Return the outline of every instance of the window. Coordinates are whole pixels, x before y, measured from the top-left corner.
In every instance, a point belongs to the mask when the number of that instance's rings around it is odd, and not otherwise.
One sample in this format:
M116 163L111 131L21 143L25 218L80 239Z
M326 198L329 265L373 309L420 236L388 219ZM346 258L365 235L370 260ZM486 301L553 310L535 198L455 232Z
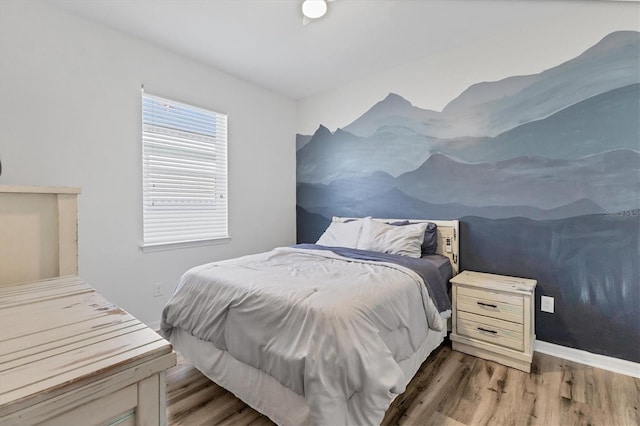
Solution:
M228 238L227 167L227 116L174 101L142 93L143 218L143 247L148 247L215 240Z

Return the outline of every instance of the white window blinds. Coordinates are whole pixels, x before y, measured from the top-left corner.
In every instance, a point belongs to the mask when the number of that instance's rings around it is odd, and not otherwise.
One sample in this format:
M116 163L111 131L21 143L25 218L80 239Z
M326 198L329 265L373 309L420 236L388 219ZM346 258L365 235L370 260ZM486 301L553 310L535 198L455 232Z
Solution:
M142 93L143 192L143 247L228 238L227 185L227 116L174 101Z

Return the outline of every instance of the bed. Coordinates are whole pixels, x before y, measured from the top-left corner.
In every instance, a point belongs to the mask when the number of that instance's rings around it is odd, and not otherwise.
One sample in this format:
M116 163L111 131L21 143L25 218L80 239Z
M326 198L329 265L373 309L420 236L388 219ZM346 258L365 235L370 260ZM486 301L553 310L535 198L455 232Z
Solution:
M392 401L401 393L429 354L441 344L447 332L447 319L451 313L447 290L448 280L458 272L459 221L410 220L336 217L317 243L277 248L268 252L197 266L184 274L162 314L161 333L201 372L280 425L321 424L379 424ZM425 249L427 238L431 245Z

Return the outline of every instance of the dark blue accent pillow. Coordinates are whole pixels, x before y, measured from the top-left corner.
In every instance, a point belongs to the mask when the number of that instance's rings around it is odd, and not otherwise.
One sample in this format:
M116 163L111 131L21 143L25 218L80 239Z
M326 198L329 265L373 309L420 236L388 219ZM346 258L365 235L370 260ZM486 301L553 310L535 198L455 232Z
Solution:
M437 228L436 224L429 222L425 231L424 240L422 244L421 249L422 255L431 255L436 254L437 248ZM390 225L399 226L403 226L411 224L411 222L407 220L403 221L395 222L390 223Z

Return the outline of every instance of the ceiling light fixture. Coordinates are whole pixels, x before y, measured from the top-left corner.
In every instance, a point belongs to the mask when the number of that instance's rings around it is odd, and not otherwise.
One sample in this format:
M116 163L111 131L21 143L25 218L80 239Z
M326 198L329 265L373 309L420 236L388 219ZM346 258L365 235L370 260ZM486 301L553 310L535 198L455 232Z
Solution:
M316 19L324 16L327 11L327 4L326 0L304 0L302 4L302 11L304 16L310 19Z

